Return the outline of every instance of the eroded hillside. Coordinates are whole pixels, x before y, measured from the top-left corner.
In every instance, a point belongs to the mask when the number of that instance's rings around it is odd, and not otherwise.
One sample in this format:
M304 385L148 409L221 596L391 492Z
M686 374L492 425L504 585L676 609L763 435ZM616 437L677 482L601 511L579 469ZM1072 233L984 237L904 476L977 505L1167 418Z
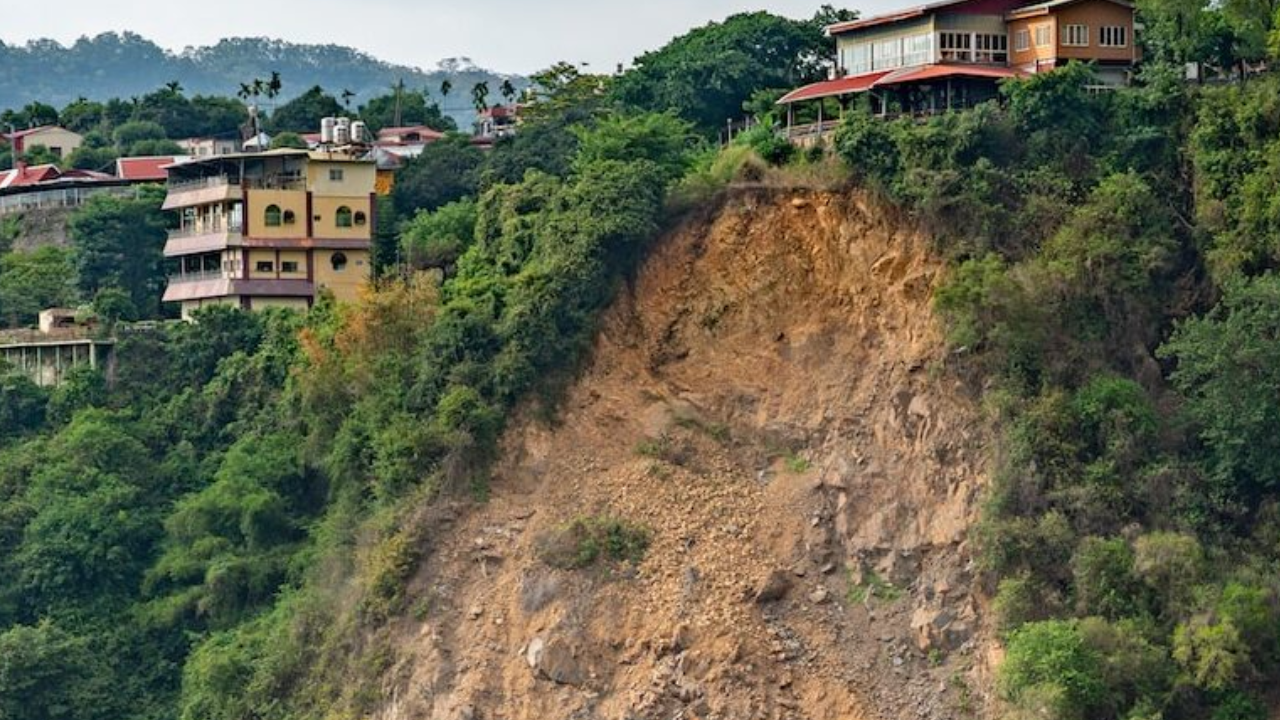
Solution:
M556 425L530 419L513 425L487 503L451 507L409 592L413 614L396 629L396 664L386 673L384 719L412 718L810 718L958 717L983 710L978 695L983 653L966 532L977 516L977 496L984 483L982 436L974 405L948 371L930 297L943 267L909 224L858 197L814 192L743 191L665 237L605 318L592 359L569 393ZM609 518L648 528L652 542L638 565L600 563L581 569L553 568L546 556L574 518Z

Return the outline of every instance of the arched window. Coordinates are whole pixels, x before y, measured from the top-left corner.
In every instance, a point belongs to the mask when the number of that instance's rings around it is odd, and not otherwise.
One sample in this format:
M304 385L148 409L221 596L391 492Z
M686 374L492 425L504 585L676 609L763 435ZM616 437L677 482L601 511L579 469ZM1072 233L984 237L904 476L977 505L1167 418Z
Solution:
M279 227L282 223L282 213L281 208L277 205L272 204L267 206L265 210L265 225L268 227Z
M356 211L354 215L354 222L356 226L362 226L366 225L367 221L367 216L365 212L361 211Z
M334 252L330 259L334 271L339 272L344 271L348 263L348 260L345 254L341 252Z
M292 210L284 210L283 215L283 225L291 225L295 224L296 220L296 213Z
M340 206L336 212L336 226L340 228L347 228L352 227L353 219L352 210L346 206Z

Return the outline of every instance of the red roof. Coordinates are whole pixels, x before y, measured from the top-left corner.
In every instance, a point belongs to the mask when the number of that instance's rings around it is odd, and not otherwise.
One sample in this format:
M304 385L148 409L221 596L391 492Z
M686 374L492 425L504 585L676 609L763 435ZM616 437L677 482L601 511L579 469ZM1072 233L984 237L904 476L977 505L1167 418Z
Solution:
M29 187L64 180L81 180L94 181L115 180L113 176L90 170L71 169L64 171L59 170L55 165L46 164L35 166L23 166L9 170L0 171L0 190L21 187Z
M165 167L180 161L186 156L148 156L144 157L118 158L116 165L116 177L123 179L137 182L152 181L163 181L167 179L167 173Z
M883 71L821 82L802 87L787 94L779 100L777 104L786 104L865 91L869 89L881 78L893 71Z
M936 64L898 70L873 83L876 87L893 85L945 78L962 77L993 79L1001 79L1019 77L1022 73L1010 68L986 66L950 64Z
M378 139L389 139L393 137L402 137L407 135L416 134L423 140L435 140L443 138L445 134L441 132L424 125L416 126L389 127L381 129L378 133Z
M780 99L777 104L784 104L867 91L873 88L944 78L961 77L996 79L1018 77L1023 74L1011 68L960 64L933 64L878 72L817 83L794 90Z

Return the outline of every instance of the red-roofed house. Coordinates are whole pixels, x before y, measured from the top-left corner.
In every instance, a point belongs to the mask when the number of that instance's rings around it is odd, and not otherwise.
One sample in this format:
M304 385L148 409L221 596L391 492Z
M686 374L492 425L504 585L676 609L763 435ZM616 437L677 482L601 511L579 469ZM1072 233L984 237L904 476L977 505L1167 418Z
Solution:
M1134 7L1128 0L1051 0L1033 5L1025 0L940 0L924 5L874 17L831 25L826 31L837 44L837 62L831 79L794 90L778 102L788 108L788 127L792 127L797 104L830 98L838 99L842 109L856 93L868 93L875 111L927 112L968 106L994 97L1000 80L1048 70L1069 60L1093 61L1101 85L1123 85L1140 56L1134 42ZM821 134L834 124L818 102L818 123L803 128L803 132Z
M62 158L67 156L83 144L83 137L76 133L57 126L42 126L3 134L6 143L12 146L15 156L31 151L35 146L43 146L50 150L55 157Z
M387 127L378 131L376 144L383 145L424 145L443 138L445 134L427 126L419 125L419 126Z
M94 171L73 169L63 171L53 165L28 166L20 162L16 168L0 171L0 215L27 210L54 207L76 207L90 196L104 191L124 193L130 192L129 183L114 176Z
M116 162L115 177L133 182L166 182L168 175L164 167L188 160L189 156L146 156L140 157L119 158Z

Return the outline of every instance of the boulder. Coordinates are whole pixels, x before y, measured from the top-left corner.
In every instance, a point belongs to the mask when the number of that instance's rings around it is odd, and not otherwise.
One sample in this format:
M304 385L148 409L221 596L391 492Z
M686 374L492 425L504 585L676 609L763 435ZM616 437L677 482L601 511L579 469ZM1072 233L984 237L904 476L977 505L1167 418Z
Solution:
M764 604L778 601L784 598L791 588L792 581L788 573L782 570L774 570L763 580L755 594L755 601L760 604Z

